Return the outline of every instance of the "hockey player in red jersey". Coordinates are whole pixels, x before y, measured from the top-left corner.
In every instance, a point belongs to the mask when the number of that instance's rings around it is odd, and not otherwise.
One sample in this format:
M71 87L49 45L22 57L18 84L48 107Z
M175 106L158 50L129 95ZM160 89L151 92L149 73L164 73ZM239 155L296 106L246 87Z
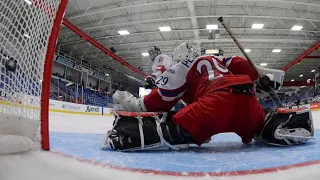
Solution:
M274 74L269 74L265 75L272 84L268 83L263 85L258 77L258 73L251 67L248 61L240 57L220 58L213 56L198 56L196 49L185 42L176 48L173 54L173 59L182 61L173 66L158 77L155 82L157 88L153 89L149 95L137 99L127 92L118 91L113 95L114 103L119 104L120 110L131 112L167 112L181 99L188 105L176 113L171 112L162 114L154 113L149 114L133 113L136 116L144 116L136 122L122 112L116 113L119 118L116 120L115 127L107 134L105 145L110 146L115 149L124 150L153 149L165 146L175 150L175 145L195 143L199 146L212 136L216 134L228 132L233 132L240 136L243 143L250 143L255 136L269 143L275 143L276 141L271 132L266 133L261 130L266 129L266 125L273 127L272 131L276 130L275 124L279 122L288 121L293 115L299 112L286 112L284 116L277 110L272 111L272 116L267 116L268 123L266 123L265 113L263 109L255 96L254 89L254 83L262 90L267 91L282 84L283 77L275 79ZM303 125L308 133L308 137L313 135L312 120L309 110L303 109L300 113L305 121ZM280 138L287 138L288 134L282 134ZM301 137L298 141L303 141L308 138ZM284 144L286 141L282 139L278 144ZM276 122L274 124L275 119L282 119ZM276 74L285 74L280 71ZM259 137L263 134L263 138Z

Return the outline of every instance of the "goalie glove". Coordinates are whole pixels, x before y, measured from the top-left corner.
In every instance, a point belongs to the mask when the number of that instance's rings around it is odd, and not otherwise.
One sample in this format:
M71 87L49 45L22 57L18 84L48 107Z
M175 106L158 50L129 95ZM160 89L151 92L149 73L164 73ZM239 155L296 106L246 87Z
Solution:
M123 111L132 112L138 112L147 111L146 109L143 101L144 97L138 98L135 97L130 93L126 91L121 91L117 90L112 96L114 104L114 109Z
M156 86L154 77L150 76L148 76L145 80L144 88L147 89L151 89L155 87Z

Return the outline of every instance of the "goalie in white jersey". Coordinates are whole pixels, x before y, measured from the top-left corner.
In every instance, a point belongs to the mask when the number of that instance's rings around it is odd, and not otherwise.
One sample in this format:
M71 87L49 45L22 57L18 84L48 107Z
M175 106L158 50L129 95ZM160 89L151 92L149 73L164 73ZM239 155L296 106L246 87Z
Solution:
M240 57L218 58L214 56L198 56L197 52L193 46L183 43L176 48L173 54L175 59L181 62L168 69L156 79L156 86L148 96L136 98L128 92L118 91L113 95L114 103L118 104L121 111L115 112L116 118L113 129L107 133L103 148L108 147L119 150L135 150L167 148L180 149L176 146L186 145L193 143L199 146L212 136L220 133L233 132L240 136L243 143L250 143L254 137L270 144L281 145L290 145L308 141L314 134L312 117L309 109L302 109L289 110L283 109L273 109L266 115L254 94L254 86L264 91L270 91L271 88L278 89L282 84L284 71L264 68L258 70L264 74L262 78L258 78L258 74L252 67L247 60ZM176 113L169 111L182 98L188 105ZM150 112L169 112L168 113L151 113Z

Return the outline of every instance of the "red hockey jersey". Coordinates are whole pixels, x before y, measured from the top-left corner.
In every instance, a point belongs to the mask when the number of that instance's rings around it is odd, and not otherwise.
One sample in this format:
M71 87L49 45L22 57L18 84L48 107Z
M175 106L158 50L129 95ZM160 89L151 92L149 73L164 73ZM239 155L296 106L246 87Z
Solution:
M144 97L144 104L147 111L157 112L158 111L168 111L181 99L188 104L193 102L198 98L207 93L215 91L219 89L235 85L251 83L257 79L258 75L254 69L251 66L248 61L238 56L219 59L219 57L213 56L202 56L192 60L185 60L175 65L168 69L156 79L157 88L153 89L150 94Z

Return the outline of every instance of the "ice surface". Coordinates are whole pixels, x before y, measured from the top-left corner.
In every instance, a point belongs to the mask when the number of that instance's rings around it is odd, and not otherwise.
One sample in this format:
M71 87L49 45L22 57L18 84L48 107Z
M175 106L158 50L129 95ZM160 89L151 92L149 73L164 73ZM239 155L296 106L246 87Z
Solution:
M320 164L309 166L284 170L280 170L276 172L249 175L235 176L222 176L212 177L208 176L200 177L189 177L187 172L181 173L186 175L186 177L182 176L175 177L175 176L156 175L136 172L124 171L110 168L105 165L68 157L50 152L34 151L21 154L5 155L0 155L0 180L55 180L59 179L74 180L94 180L98 179L123 180L127 179L140 180L147 180L151 179L155 180L162 179L212 179L237 180L241 179L256 180L256 179L263 180L271 179L296 180L301 179L316 180L320 180ZM51 131L63 133L67 132L80 133L91 133L90 136L93 134L104 134L106 130L111 128L113 119L113 117L101 116L67 115L67 114L50 113L50 125ZM316 129L320 129L320 112L313 112L313 116Z

